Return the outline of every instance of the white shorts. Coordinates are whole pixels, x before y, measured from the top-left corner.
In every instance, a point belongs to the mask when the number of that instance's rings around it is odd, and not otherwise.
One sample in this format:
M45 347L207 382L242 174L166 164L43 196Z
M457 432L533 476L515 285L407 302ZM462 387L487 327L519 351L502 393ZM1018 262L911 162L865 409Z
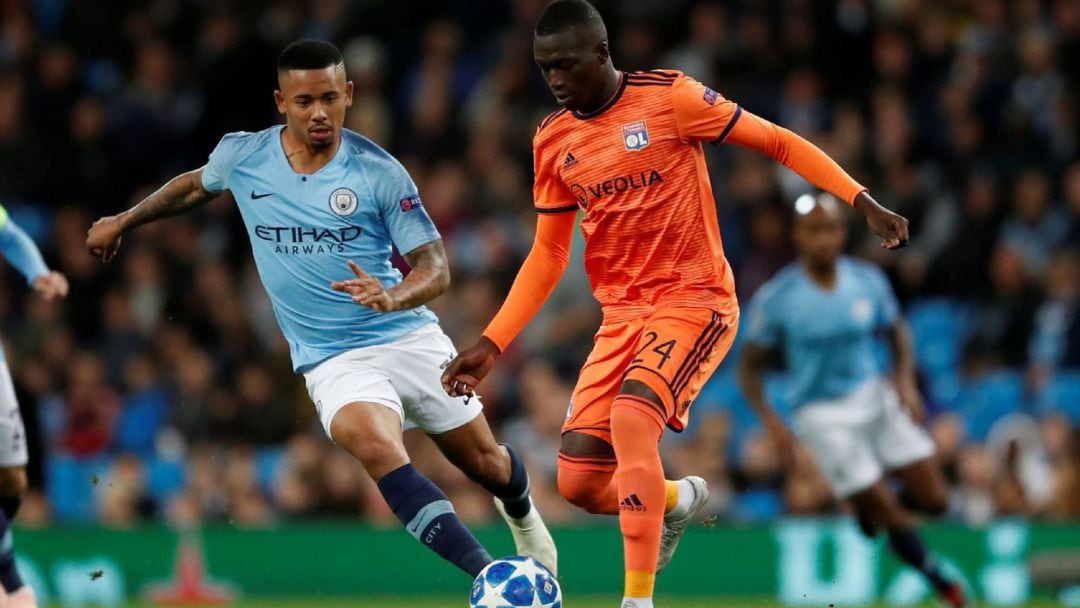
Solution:
M829 481L835 495L842 500L872 486L881 479L886 471L894 470L930 457L934 452L934 444L926 431L913 421L901 405L898 394L891 382L881 377L875 377L859 385L854 391L839 399L810 402L797 409L794 416L794 431L813 454L820 470Z
M28 462L28 456L26 435L7 363L0 358L0 468L25 466Z
M397 412L402 419L404 429L418 428L429 434L437 434L458 428L473 420L483 410L479 398L453 398L447 395L441 384L442 367L457 354L451 341L436 323L430 323L390 343L354 349L325 360L304 374L309 394L316 407L324 429L329 437L332 419L343 406L355 402L367 402L381 404Z

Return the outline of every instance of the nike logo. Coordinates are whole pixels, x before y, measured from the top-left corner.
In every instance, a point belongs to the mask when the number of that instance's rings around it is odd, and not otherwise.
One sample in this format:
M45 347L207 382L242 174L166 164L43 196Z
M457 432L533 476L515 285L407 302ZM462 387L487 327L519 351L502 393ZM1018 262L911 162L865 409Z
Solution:
M256 194L254 190L251 193L251 198L252 200L256 200L267 197L271 196L274 194L273 192L264 194Z

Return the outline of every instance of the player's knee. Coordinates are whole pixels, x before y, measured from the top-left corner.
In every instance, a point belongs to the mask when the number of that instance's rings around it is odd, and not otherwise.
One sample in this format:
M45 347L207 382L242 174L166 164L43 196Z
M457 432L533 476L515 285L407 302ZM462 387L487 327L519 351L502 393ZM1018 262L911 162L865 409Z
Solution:
M392 437L358 431L350 428L346 428L334 433L335 442L360 461L370 476L377 481L386 474L408 463L408 457L402 444Z
M570 503L590 513L596 514L605 512L599 500L600 490L597 479L592 475L584 472L569 470L560 466L557 477L557 484L560 494Z
M586 506L588 493L586 488L584 488L577 478L581 474L575 473L570 473L560 468L557 477L557 484L559 492L567 501L576 506L587 510Z
M7 497L13 497L21 495L27 489L28 483L26 472L24 467L0 468L0 496Z

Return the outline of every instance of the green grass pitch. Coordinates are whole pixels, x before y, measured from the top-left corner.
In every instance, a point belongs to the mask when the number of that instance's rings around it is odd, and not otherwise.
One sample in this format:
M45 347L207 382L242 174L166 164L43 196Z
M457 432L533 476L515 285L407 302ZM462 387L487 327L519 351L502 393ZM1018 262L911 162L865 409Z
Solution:
M466 598L400 598L386 599L357 597L350 599L328 600L269 600L263 601L249 600L231 604L231 608L467 608ZM696 599L668 598L660 597L656 603L657 608L769 608L781 606L776 600L747 600L739 598ZM568 608L618 608L619 598L585 598L563 603ZM1025 604L1025 608L1048 608L1061 606L1055 602L1044 601ZM127 608L160 608L149 604L132 604ZM885 605L865 605L865 608L885 608ZM923 604L924 608L939 607L939 604Z

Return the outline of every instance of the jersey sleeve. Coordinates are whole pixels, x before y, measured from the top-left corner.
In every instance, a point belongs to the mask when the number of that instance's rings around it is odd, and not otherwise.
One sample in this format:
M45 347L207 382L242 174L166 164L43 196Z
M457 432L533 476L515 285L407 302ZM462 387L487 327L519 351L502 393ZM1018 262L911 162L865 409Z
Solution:
M740 119L729 123L733 126L724 136L723 140L759 151L786 166L817 187L830 193L853 205L855 198L866 189L848 174L822 150L797 134L747 111L739 113Z
M202 168L202 186L209 192L222 192L230 188L229 177L239 160L239 146L241 134L237 133L230 133L223 137L209 156L207 164Z
M48 274L49 270L36 244L21 228L11 221L5 208L0 205L0 252L25 278L30 286L39 277Z
M483 333L503 352L542 307L559 282L568 264L576 217L569 214L547 214L538 217L536 234L532 248L522 265L506 299L498 312Z
M554 152L551 146L546 144L538 132L533 141L534 175L533 200L536 211L540 213L553 213L574 212L578 210L577 199L562 180L557 171L557 166L553 161Z
M394 245L401 254L406 254L423 245L439 239L440 235L434 223L426 211L416 185L404 167L386 152L379 162L380 168L379 174L369 176L381 215Z
M680 75L672 86L672 99L678 132L683 141L707 141L719 144L723 142L742 115L742 108L735 103L725 98L716 91L685 75Z
M778 316L772 312L775 306L774 299L770 293L771 291L766 284L752 299L749 308L746 338L746 342L768 348L775 348L780 345L781 337L781 330Z

